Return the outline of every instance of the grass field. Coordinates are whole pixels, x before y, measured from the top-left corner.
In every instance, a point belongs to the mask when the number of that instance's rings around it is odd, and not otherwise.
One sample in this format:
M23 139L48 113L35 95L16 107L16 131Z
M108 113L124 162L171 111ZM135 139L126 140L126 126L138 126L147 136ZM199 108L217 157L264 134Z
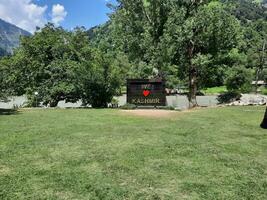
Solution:
M219 94L225 92L227 92L227 90L226 86L219 86L221 87L216 87L208 88L202 91L205 95L210 95Z
M121 113L117 110L25 110L9 115L0 115L0 199L32 199L36 200L43 199L139 199L224 199L239 200L248 199L255 200L259 199L267 200L267 131L258 128L264 114L265 107L231 107L223 108L197 110L192 112L179 112L170 118L154 118L130 116Z

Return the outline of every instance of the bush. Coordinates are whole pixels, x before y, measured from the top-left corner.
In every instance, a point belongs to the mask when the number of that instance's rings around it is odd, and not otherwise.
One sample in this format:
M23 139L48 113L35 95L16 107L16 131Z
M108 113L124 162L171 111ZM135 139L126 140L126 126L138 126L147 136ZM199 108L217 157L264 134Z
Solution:
M266 95L267 95L267 88L265 87L261 90L261 94Z
M240 92L236 91L228 91L230 92L226 92L219 95L217 99L218 100L220 104L229 103L233 102L234 101L240 100L240 99L242 95L241 96Z
M259 78L260 79L265 81L266 83L267 81L267 69L263 69L262 73Z
M108 107L108 104L112 102L113 97L117 94L117 92L120 87L120 80L118 79L120 72L117 67L113 65L112 60L109 56L104 56L104 54L97 50L94 54L95 60L91 64L87 65L86 63L81 66L78 73L79 83L83 92L82 97L83 105L90 105L94 108L104 108Z
M232 68L228 73L228 76L226 80L226 86L229 91L238 91L246 93L250 92L252 88L251 84L252 78L252 72L249 70L243 67L239 66L239 67Z

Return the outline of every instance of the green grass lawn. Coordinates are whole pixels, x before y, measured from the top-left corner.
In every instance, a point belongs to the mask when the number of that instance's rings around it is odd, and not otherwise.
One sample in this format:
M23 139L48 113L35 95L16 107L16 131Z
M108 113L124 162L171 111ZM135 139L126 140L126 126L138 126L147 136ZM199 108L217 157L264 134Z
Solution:
M225 92L227 92L227 90L226 86L221 86L219 87L215 87L204 89L202 92L207 95L211 95L218 94Z
M190 112L178 113L172 118L146 118L122 115L119 110L24 110L12 115L0 115L0 199L32 199L36 200L43 199L136 199L199 199L211 200L218 199L227 199L236 200L249 199L254 200L258 199L267 200L267 131L258 128L264 114L265 107L231 107L227 108L206 109Z

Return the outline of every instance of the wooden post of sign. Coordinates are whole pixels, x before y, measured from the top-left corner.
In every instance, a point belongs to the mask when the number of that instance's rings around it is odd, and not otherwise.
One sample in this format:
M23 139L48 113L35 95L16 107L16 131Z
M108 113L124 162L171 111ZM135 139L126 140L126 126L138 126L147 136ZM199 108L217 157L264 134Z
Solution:
M266 109L265 114L262 124L261 122L261 126L263 129L267 129L267 107Z

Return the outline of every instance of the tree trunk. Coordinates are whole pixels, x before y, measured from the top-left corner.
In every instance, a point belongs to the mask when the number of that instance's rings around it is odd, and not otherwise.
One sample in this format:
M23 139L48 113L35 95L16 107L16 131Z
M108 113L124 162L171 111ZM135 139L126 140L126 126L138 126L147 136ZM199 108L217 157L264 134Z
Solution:
M192 66L189 73L189 92L188 96L189 102L189 108L193 108L198 106L196 97L197 91L197 75L196 70L194 66Z
M262 124L261 122L261 127L265 129L267 129L267 107L266 110L264 118Z
M192 41L191 40L188 47L188 51L189 67L189 91L188 96L189 104L189 108L193 108L198 106L196 97L197 91L197 71L196 67L192 62L192 61L194 54L194 42Z
M255 94L258 94L258 87L259 77L260 69L257 69L256 73L255 84Z
M258 92L258 86L259 76L262 72L264 68L265 60L265 54L266 40L264 40L262 50L262 54L260 56L260 60L259 65L256 71L255 90L256 95Z

